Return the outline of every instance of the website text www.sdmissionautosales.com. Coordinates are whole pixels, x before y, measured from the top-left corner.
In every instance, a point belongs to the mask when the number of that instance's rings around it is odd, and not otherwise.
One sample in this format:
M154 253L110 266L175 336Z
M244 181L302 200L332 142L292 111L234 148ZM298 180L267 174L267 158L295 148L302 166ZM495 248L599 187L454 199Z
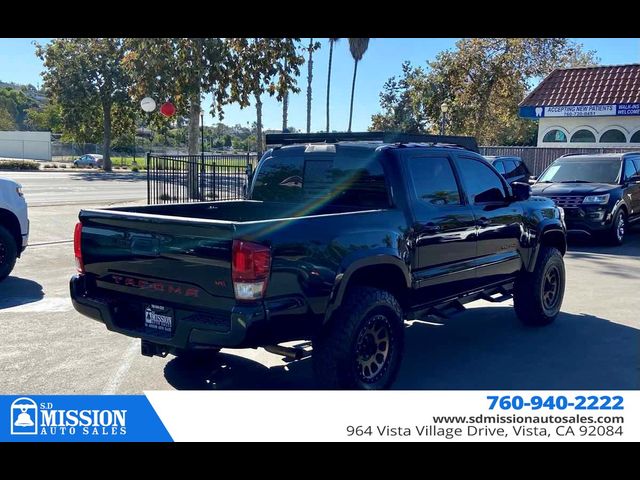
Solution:
M510 415L504 414L465 416L433 416L434 424L448 424L463 425L467 428L459 427L452 427L444 428L437 425L424 426L432 431L427 435L442 436L435 432L439 429L445 430L444 435L446 439L464 435L471 436L507 436L510 430L516 436L550 436L552 432L559 436L622 436L623 416L591 416L579 414L569 415L551 415L529 416L514 413ZM511 424L507 427L495 427L486 425Z

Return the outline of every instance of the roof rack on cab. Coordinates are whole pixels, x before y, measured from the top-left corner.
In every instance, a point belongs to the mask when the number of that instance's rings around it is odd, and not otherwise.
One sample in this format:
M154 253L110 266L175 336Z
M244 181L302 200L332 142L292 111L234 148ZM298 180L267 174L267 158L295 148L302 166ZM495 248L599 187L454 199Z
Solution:
M411 134L392 132L338 132L334 133L290 133L266 134L266 145L286 145L310 143L335 143L343 141L379 141L390 144L425 143L452 145L476 152L479 151L475 137L459 136L453 136L422 134Z

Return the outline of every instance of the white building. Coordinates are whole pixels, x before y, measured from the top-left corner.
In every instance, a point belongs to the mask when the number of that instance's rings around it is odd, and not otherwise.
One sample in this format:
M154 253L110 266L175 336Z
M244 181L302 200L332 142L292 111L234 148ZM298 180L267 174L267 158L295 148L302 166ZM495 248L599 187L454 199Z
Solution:
M35 160L51 160L51 132L17 131L0 131L0 158L28 159Z
M640 147L640 64L563 69L554 70L521 102L519 112L521 117L534 119L539 121L537 147L574 147L578 148L627 147Z

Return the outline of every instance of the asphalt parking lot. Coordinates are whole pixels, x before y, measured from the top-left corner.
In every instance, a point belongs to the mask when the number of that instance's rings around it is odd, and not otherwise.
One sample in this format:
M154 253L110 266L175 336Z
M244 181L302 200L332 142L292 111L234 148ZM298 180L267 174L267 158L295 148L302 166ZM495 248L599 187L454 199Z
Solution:
M13 275L0 285L0 336L3 346L0 352L0 393L51 394L89 394L140 393L146 390L185 389L314 389L309 359L290 363L262 350L224 351L208 365L193 366L174 358L142 357L139 353L139 341L109 332L100 324L80 316L72 307L68 294L68 279L75 269L71 239L80 206L68 192L84 195L86 206L101 206L118 202L142 202L146 193L146 183L122 178L126 188L111 195L95 191L96 180L64 180L79 190L65 190L66 194L54 194L61 200L53 206L45 206L47 194L42 190L29 191L29 181L20 180L31 203L31 246L19 261ZM572 244L566 257L567 279L566 294L561 314L553 325L539 329L522 327L518 322L509 301L498 305L478 301L466 312L441 325L416 321L408 322L406 355L395 389L639 389L640 380L640 227L635 227L622 248L599 246L587 243ZM32 185L43 187L45 180L39 178Z

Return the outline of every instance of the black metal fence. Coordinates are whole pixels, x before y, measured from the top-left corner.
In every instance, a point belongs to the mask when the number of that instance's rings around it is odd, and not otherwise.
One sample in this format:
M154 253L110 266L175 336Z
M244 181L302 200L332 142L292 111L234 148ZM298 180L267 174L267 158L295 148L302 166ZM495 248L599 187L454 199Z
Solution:
M630 151L639 151L640 147L634 148L553 148L526 146L481 146L479 149L481 155L512 156L521 157L533 175L538 175L555 160L565 154L571 153L576 154L589 154L612 153Z
M257 160L255 156L246 155L163 155L147 154L147 198L149 204L164 203L178 203L241 199L245 197L249 176Z

